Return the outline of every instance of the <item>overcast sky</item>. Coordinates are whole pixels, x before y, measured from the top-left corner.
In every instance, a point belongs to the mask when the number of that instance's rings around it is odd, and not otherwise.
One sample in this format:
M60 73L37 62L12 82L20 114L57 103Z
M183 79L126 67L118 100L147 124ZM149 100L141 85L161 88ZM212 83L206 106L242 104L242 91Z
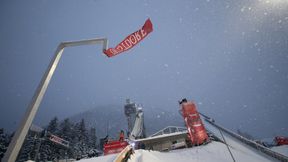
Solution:
M80 1L72 0L0 0L0 126L11 131L17 127L43 75L58 44L63 41L67 41L103 37L109 38L109 47L114 47L128 35L141 28L146 19L150 17L154 27L154 31L134 48L118 56L108 58L102 54L101 46L88 46L69 48L65 49L64 54L54 75L35 119L34 123L45 124L54 116L63 118L97 106L110 104L123 105L126 97L143 104L146 109L168 110L177 113L179 108L177 101L184 97L196 102L199 110L214 118L223 125L231 129L241 129L259 137L269 137L277 135L288 135L288 11L288 0L220 0L158 0L120 0L85 0Z

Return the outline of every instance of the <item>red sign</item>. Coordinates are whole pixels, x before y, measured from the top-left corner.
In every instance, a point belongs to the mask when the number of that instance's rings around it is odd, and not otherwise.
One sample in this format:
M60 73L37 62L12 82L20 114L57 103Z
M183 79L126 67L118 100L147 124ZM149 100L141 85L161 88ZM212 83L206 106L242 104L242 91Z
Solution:
M69 142L57 136L53 135L52 134L49 138L49 140L58 144L62 145L66 147L69 147Z
M141 29L133 33L128 36L120 43L114 48L110 48L106 50L102 51L109 57L111 57L116 55L120 53L128 50L135 46L137 44L146 37L149 33L153 31L153 27L152 23L150 19L147 19L145 23Z

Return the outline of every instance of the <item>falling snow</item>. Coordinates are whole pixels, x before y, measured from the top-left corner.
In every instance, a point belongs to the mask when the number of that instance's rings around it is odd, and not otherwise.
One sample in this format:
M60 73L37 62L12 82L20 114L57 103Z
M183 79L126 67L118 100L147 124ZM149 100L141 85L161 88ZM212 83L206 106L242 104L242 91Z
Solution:
M10 3L0 6L3 15L9 15L9 19L4 19L0 28L1 35L0 40L3 44L0 48L0 55L1 77L0 83L1 95L0 106L10 108L0 113L1 123L12 123L10 119L18 110L24 111L46 68L59 41L83 39L97 36L109 38L109 45L115 45L128 34L141 26L142 21L149 17L154 25L154 30L149 37L133 50L111 59L102 57L100 48L83 47L66 50L55 73L43 100L37 121L42 121L42 117L58 115L54 113L68 107L71 115L98 105L103 105L108 103L122 105L126 97L142 100L148 109L166 109L174 113L179 98L184 97L195 101L202 111L216 117L231 128L237 128L239 125L253 134L269 136L273 136L272 132L287 134L287 118L282 114L287 114L288 86L288 57L287 53L288 39L287 35L288 17L287 13L288 5L286 0L230 1L168 1L164 3L148 0L140 2L129 0L129 10L120 1L115 2L113 11L102 14L112 5L105 1L101 2L94 1L92 5L85 2L75 2L76 10L68 4L67 8L56 7L67 5L63 0L56 3L52 2L46 5L28 0L17 4ZM260 122L267 122L266 114L269 114L269 128L263 127ZM255 126L247 124L246 120L251 123L256 120ZM159 113L153 118L160 118L163 114ZM36 7L33 11L29 6ZM55 28L56 23L62 24ZM17 29L20 25L21 31Z

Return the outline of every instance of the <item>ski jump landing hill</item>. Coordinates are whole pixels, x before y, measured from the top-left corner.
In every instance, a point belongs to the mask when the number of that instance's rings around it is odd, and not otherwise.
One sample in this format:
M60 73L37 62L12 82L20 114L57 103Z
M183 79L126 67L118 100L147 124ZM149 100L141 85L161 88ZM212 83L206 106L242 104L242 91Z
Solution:
M168 152L163 152L144 150L136 150L134 154L132 154L128 162L183 162L190 161L213 162L230 162L234 161L243 162L269 162L288 161L288 157L285 156L271 150L245 138L238 135L230 131L219 125L213 120L207 116L203 116L205 128L221 141L213 141L205 145L201 145L201 146L183 149L175 150ZM117 158L117 153L112 155L105 156L89 159L85 159L79 161L83 162L112 162ZM161 138L161 136L158 137Z
M227 145L237 149L242 152L244 151L252 156L266 157L266 159L272 159L269 161L281 161L288 162L288 157L276 152L253 141L239 135L215 123L215 121L207 116L202 114L206 128L210 131L217 137L226 142ZM237 154L234 155L237 156ZM237 157L234 158L237 159Z

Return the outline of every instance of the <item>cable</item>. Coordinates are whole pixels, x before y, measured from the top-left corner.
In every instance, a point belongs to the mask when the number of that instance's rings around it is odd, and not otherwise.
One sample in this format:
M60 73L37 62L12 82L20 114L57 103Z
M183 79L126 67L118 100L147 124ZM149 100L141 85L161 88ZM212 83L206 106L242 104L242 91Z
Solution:
M219 131L222 137L225 144L226 145L229 152L233 160L233 162L237 162L236 161L227 143L223 135L221 130L218 128Z

